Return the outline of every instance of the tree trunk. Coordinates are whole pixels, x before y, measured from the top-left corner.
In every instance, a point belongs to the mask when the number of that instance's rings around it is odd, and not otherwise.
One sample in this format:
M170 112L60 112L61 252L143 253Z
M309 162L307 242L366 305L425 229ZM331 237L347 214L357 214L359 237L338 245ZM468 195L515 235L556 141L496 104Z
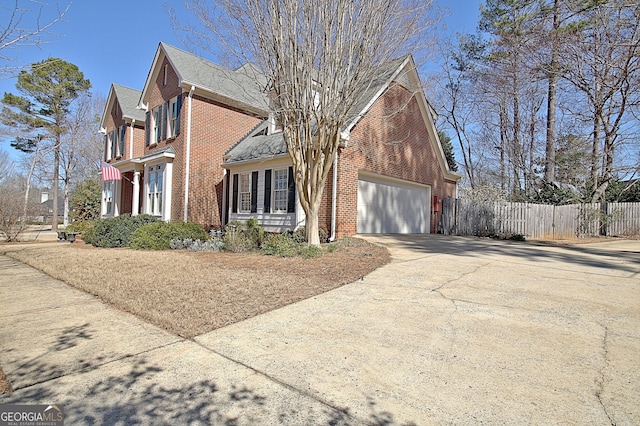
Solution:
M22 220L22 227L26 226L26 223L28 211L29 198L30 190L30 184L34 171L38 158L40 148L36 147L31 163L27 177L26 182L25 194L24 199Z
M320 246L319 229L319 221L318 217L320 202L316 202L309 205L310 211L305 211L306 216L305 223L305 230L307 242L311 245Z
M52 182L52 194L53 198L52 203L53 208L52 219L52 231L58 231L58 187L59 175L60 153L60 135L57 136L56 145L54 151L53 177Z
M555 181L556 146L556 120L557 98L558 70L558 32L560 23L559 20L559 0L554 0L553 13L553 25L551 59L549 76L548 81L547 116L545 170L544 178L546 182L551 182Z
M68 184L66 181L65 184L63 191L64 202L63 217L63 224L65 228L68 226L69 222L69 189Z

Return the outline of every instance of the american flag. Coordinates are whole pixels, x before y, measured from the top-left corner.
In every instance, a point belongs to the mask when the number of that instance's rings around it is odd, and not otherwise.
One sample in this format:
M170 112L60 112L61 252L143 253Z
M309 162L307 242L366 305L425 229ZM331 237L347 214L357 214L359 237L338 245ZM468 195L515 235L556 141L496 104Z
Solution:
M101 167L102 180L104 181L115 180L121 180L121 172L115 167L103 161Z

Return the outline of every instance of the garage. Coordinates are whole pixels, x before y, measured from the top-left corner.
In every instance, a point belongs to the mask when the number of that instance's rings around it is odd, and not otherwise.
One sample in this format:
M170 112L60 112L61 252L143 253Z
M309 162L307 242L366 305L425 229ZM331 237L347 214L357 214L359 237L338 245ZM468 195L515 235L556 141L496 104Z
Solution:
M430 187L406 181L391 179L379 176L360 175L358 182L357 205L357 233L366 234L388 233L393 234L406 234L429 233L430 201Z

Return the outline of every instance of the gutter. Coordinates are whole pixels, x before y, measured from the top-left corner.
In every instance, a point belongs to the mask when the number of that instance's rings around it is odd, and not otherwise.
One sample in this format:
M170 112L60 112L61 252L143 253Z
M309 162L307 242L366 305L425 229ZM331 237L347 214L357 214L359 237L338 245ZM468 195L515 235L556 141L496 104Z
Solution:
M192 108L192 100L193 94L195 90L195 86L192 85L188 94L187 128L186 131L186 150L185 157L186 155L185 176L184 201L183 221L186 222L188 221L188 212L189 190L190 157L191 137L191 130Z

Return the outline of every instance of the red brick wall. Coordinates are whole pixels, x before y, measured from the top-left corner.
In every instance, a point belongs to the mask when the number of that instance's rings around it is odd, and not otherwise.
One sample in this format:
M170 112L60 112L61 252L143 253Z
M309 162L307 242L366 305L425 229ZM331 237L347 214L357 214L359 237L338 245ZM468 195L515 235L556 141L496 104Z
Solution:
M188 220L205 225L221 225L223 191L222 185L223 175L223 156L226 151L260 122L260 119L194 94L192 102L191 145L190 163ZM149 154L172 145L174 150L171 216L171 221L182 221L184 217L184 190L186 163L186 149L188 106L188 93L183 93L180 122L180 134L174 138L160 142L154 146L145 148L143 154ZM164 72L161 68L155 83L151 88L148 106L150 110L181 93L182 89L177 87L178 77L169 65L166 85L164 85ZM168 63L165 59L161 67ZM142 134L142 147L145 142Z
M224 171L221 166L223 162L223 155L262 120L208 99L194 96L192 110L191 155L189 190L189 209L188 216L189 220L200 224L217 226L221 225L223 201L223 183ZM187 100L183 102L183 114L185 126L186 122ZM180 198L181 207L183 198L181 193Z
M355 234L357 222L357 203L358 173L364 171L431 186L431 195L441 197L455 195L455 182L445 181L439 162L431 141L417 100L410 92L399 85L391 87L372 107L363 118L352 130L348 146L340 151L338 180L339 194L337 205L337 236ZM331 197L330 183L324 197ZM330 227L330 212L328 221L324 222Z

